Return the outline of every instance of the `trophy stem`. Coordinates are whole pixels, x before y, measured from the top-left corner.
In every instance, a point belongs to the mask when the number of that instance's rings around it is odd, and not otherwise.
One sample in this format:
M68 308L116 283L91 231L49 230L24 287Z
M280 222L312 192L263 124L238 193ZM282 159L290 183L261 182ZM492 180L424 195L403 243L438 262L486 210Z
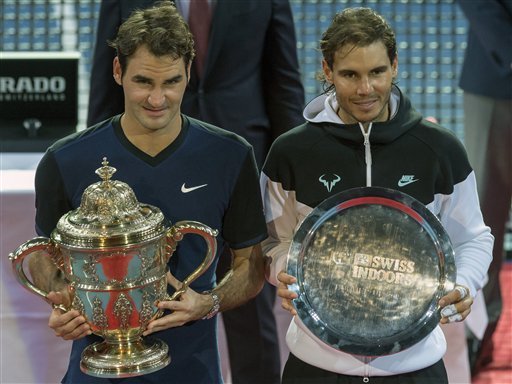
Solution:
M170 363L170 357L167 344L158 339L149 337L144 339L140 337L134 341L126 340L113 343L107 341L99 342L95 342L83 350L81 359L80 368L83 372L89 375L104 378L119 378L143 375L156 371L166 366Z

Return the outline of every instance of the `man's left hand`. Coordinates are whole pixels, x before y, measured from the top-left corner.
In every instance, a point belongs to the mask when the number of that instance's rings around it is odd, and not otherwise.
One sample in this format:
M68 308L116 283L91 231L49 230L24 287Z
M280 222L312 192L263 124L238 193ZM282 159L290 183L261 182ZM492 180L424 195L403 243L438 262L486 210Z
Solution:
M473 299L468 288L461 285L457 285L454 290L453 290L441 298L439 302L442 317L439 323L444 324L463 321L469 314L473 303Z
M175 300L164 300L157 303L158 309L170 311L171 313L157 319L151 321L143 334L145 336L166 329L181 326L191 321L201 319L210 309L212 305L210 295L199 294L189 287L186 287L185 291ZM169 272L167 273L167 282L177 290L182 288L182 283Z

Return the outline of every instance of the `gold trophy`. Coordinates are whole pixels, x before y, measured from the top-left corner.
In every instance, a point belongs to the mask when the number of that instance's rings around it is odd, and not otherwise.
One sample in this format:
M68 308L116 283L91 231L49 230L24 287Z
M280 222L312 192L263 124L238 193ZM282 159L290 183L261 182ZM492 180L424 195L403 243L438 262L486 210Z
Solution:
M133 191L127 184L110 179L116 169L110 166L104 157L101 168L95 170L102 180L87 187L82 196L80 207L62 216L50 237L36 237L24 243L9 255L16 278L24 288L46 300L48 293L35 286L24 271L24 260L28 257L48 257L63 273L73 298L71 307L81 312L89 323L94 333L105 340L90 345L82 353L80 368L85 373L96 377L116 378L142 375L159 370L170 363L168 347L163 341L152 337L143 338L142 334L150 321L161 316L163 312L154 305L159 301L176 299L185 291L189 284L206 271L216 255L216 232L206 225L193 221L182 221L170 226L158 208L138 202ZM195 234L203 237L207 245L207 252L202 262L183 282L183 286L170 297L167 294L167 264L175 244L186 234Z

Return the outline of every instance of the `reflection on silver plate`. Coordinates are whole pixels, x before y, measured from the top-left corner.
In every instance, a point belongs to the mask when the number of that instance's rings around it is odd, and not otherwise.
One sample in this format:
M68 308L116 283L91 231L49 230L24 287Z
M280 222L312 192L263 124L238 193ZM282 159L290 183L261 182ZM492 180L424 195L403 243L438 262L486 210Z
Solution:
M364 187L345 191L324 201L307 216L294 236L288 256L287 273L297 277L297 283L288 287L299 295L293 302L299 317L311 332L328 345L348 353L367 356L379 356L398 352L416 343L433 330L440 320L438 300L454 287L455 275L454 253L448 236L438 219L421 203L410 196L394 190L376 187Z

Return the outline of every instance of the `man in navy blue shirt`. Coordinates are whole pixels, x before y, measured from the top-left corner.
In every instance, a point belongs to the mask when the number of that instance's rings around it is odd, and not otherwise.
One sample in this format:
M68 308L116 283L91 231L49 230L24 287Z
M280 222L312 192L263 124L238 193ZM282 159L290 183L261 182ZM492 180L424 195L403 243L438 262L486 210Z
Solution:
M36 226L39 234L49 237L61 215L78 207L85 187L97 181L94 172L104 156L117 168L116 179L127 183L134 191L139 201L159 207L171 223L183 220L199 221L218 231L218 253L210 268L194 282L177 301L162 301L158 305L167 314L149 323L144 335L154 334L170 346L172 361L167 367L147 375L121 379L98 378L84 374L79 370L81 351L97 340L85 318L76 310L64 312L55 307L50 316L49 325L60 338L74 341L70 361L63 383L104 383L120 381L134 383L222 383L216 332L217 326L215 312L227 310L242 304L257 294L264 283L263 260L259 244L266 236L257 169L252 147L240 136L182 114L180 107L190 74L194 52L192 36L185 22L172 4L161 4L151 8L134 12L120 28L117 36L111 43L117 53L113 66L114 79L124 90L124 112L59 141L48 149L38 167L36 175ZM180 281L194 270L205 254L205 243L193 236L186 236L179 244L169 264L169 293L180 286ZM34 282L49 291L48 299L55 304L69 304L70 299L55 267L41 258L30 266ZM224 247L229 247L233 255L233 265L229 274L216 286L215 269L218 258Z
M289 0L254 0L232 1L204 0L171 0L192 29L196 3L203 2L209 4L210 28L203 18L203 27L209 30L203 70L199 68L197 58L192 64L191 75L180 110L187 115L236 133L245 138L253 147L257 163L260 168L272 142L276 137L303 122L304 91L301 81L293 16ZM280 384L281 365L277 327L273 310L276 294L273 285L266 284L256 297L243 305L222 314L229 356L229 364L232 381L236 384ZM119 26L135 8L143 9L154 4L156 0L101 0L90 80L90 90L87 121L90 126L124 110L123 90L112 80L111 65L115 53L105 42L114 38ZM217 276L220 280L229 268L232 259L226 251L220 258L217 269ZM198 11L200 16L209 13Z

